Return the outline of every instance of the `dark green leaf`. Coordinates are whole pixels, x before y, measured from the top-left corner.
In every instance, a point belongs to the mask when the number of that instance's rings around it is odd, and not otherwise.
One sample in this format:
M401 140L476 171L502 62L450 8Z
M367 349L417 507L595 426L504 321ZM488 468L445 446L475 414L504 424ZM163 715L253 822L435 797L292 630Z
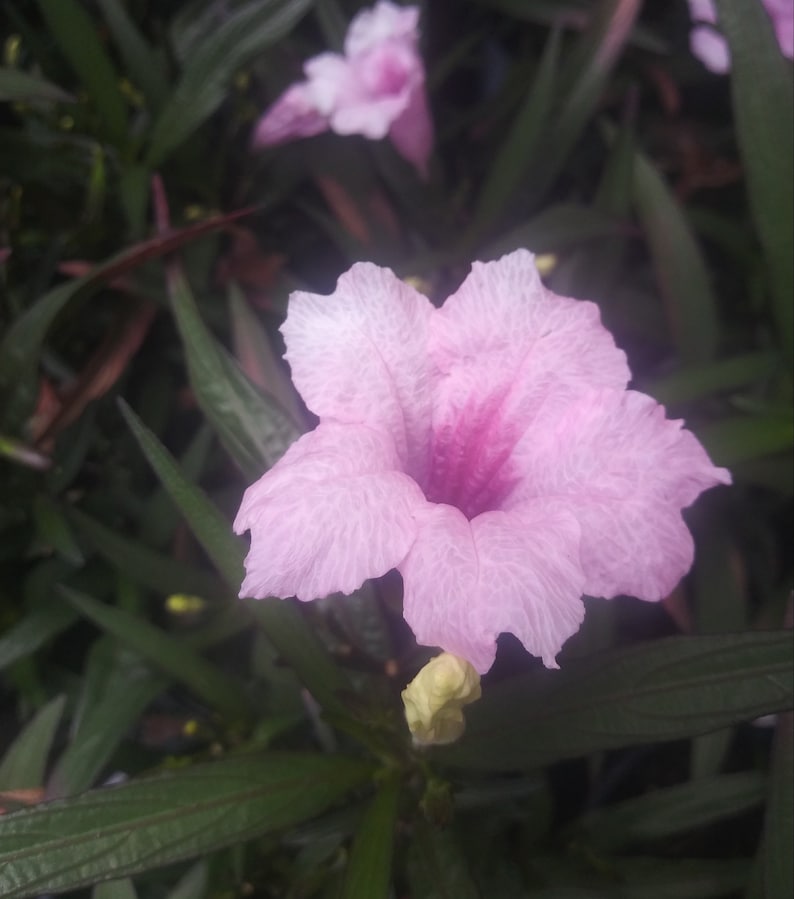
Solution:
M341 896L341 899L388 899L390 888L393 839L399 796L399 782L395 779L389 779L382 784L359 824L353 844Z
M202 321L189 287L180 269L173 264L168 271L169 292L173 310L185 349L190 380L199 404L230 454L250 479L256 478L277 461L300 432L278 405L259 391L222 346L217 343Z
M30 789L43 787L46 764L55 734L63 712L66 697L62 695L57 697L41 709L16 737L0 763L0 791Z
M694 234L681 209L659 173L645 156L637 152L634 167L634 195L638 213L649 244L657 281L664 302L679 352L685 363L707 363L715 353L719 335L716 298L714 294L708 269Z
M759 415L735 417L698 426L697 433L715 463L719 465L732 466L779 452L789 452L794 444L794 423L790 415L763 414Z
M228 596L229 592L222 581L192 565L184 564L152 550L144 545L123 537L76 509L71 509L69 515L82 533L86 535L94 547L113 564L137 581L164 595L175 593L185 593L196 594L204 598L218 598Z
M250 706L239 684L184 644L148 622L122 610L99 602L88 596L66 588L62 588L70 603L99 627L113 636L125 646L142 656L153 668L158 669L186 686L212 707L233 719L246 719L250 713Z
M109 881L97 885L92 892L92 899L137 899L137 895L132 881L128 878Z
M761 632L757 633L694 637L675 637L571 661L559 671L544 670L509 680L484 691L483 699L467 708L467 732L457 745L439 751L439 756L451 764L496 770L524 769L601 750L693 736L791 707L794 702L794 664L789 633Z
M79 618L74 610L63 601L54 601L46 606L30 612L22 620L15 624L0 637L0 672L4 669L34 652L72 625Z
M323 811L352 788L366 782L372 771L366 763L340 757L266 753L238 756L173 772L43 805L0 818L0 893L8 899L76 888L104 879L116 879L188 858L199 856L223 847L295 825Z
M433 827L423 820L418 820L415 825L408 852L407 867L413 899L484 899L471 876L465 855L450 828L442 829Z
M53 38L81 81L100 118L102 129L109 139L118 146L123 146L127 138L127 117L125 103L119 88L119 78L101 41L94 21L83 6L73 0L37 0Z
M717 0L720 24L728 41L731 57L731 82L738 137L748 183L750 203L769 267L778 334L790 362L794 351L794 270L791 259L794 242L794 174L791 163L794 158L794 91L790 63L783 58L767 11L762 4Z
M168 84L162 60L146 40L130 17L122 0L97 0L104 19L113 36L114 42L130 76L143 93L150 108L154 111L158 111L167 94Z
M44 100L54 102L74 102L74 97L55 85L38 76L12 68L0 67L0 102L7 101L25 101Z
M600 852L613 853L633 844L662 839L697 829L742 813L762 804L765 797L766 780L763 776L755 772L733 774L699 779L671 788L655 790L638 798L625 801L590 813L582 819L577 827L582 829L588 845Z
M153 168L159 167L180 144L220 106L227 94L229 85L235 73L258 54L287 34L311 6L313 0L256 0L228 15L225 21L194 50L186 65L180 81L155 122L147 162Z

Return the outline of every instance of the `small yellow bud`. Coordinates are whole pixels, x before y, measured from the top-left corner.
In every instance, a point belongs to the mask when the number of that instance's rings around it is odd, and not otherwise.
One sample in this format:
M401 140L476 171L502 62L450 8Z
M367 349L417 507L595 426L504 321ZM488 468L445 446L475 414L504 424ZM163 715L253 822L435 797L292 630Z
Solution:
M419 746L448 744L459 739L465 728L462 706L478 700L481 695L480 676L467 661L448 653L442 653L424 666L401 694L404 703L406 720L415 744Z
M535 257L535 263L537 270L541 276L545 276L551 273L557 264L557 256L554 254L541 254Z
M186 594L174 594L167 597L165 605L168 612L175 615L189 614L202 611L206 604L204 600L199 597Z

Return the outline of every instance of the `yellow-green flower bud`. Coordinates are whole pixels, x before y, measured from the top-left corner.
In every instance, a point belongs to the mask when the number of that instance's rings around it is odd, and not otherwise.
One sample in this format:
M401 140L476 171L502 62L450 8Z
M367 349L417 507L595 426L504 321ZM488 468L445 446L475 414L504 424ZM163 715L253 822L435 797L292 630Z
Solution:
M415 744L420 746L448 744L458 739L466 728L462 707L479 699L481 695L480 676L467 661L448 653L442 653L425 665L402 692L406 719Z

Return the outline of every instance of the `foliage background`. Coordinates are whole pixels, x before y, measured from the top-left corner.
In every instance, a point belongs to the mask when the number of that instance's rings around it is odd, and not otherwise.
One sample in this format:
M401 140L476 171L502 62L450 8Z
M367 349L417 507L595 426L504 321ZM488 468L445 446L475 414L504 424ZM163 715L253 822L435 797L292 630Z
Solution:
M792 652L790 639L792 444L792 79L760 4L717 1L734 60L731 76L710 75L689 53L687 4L610 0L481 0L423 4L423 43L438 139L429 182L423 184L389 146L327 135L254 155L248 147L252 124L312 53L339 46L355 0L6 0L0 13L4 43L0 82L0 530L0 895L23 896L64 891L97 899L232 897L650 897L787 896L792 895ZM440 301L459 285L471 263L523 245L544 256L553 290L595 300L631 362L636 384L686 419L718 464L732 468L736 486L706 494L688 516L699 549L692 574L663 604L588 601L587 622L550 673L506 638L459 745L421 754L412 749L400 714L399 691L427 658L401 623L399 577L300 609L290 602L237 602L243 547L228 527L242 491L311 421L288 381L277 330L295 286L326 292L357 258L389 265Z

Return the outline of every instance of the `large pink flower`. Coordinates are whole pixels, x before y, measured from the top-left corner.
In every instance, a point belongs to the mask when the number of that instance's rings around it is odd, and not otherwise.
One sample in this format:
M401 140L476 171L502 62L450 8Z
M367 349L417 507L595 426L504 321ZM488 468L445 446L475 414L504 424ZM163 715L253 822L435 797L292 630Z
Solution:
M728 72L731 66L729 49L726 40L715 27L718 21L716 5L713 0L689 0L690 14L695 26L692 30L690 40L691 51L711 71L722 74ZM794 0L761 0L772 21L781 52L789 58L794 57Z
M310 59L304 65L306 80L291 86L259 120L254 135L254 146L273 146L296 138L312 136L329 129L340 135L359 134L371 139L389 137L398 151L425 176L432 145L433 131L426 100L424 67L418 51L418 8L397 6L385 0L380 0L373 9L360 12L352 21L345 40L344 54L324 53Z
M494 263L476 263L460 289L439 309L388 270L361 262L340 278L333 296L294 292L283 329L295 384L321 424L291 447L282 460L246 491L234 527L253 535L241 595L263 598L272 595L310 600L335 592L352 592L365 580L398 568L404 580L404 615L420 643L440 647L471 662L481 674L492 665L500 632L511 632L550 668L565 640L578 630L584 614L582 593L611 597L625 592L650 601L665 597L692 565L693 541L680 513L705 489L731 480L727 471L713 466L697 439L650 397L625 389L630 376L624 354L616 347L594 304L558 296L542 285L530 253L519 250Z

